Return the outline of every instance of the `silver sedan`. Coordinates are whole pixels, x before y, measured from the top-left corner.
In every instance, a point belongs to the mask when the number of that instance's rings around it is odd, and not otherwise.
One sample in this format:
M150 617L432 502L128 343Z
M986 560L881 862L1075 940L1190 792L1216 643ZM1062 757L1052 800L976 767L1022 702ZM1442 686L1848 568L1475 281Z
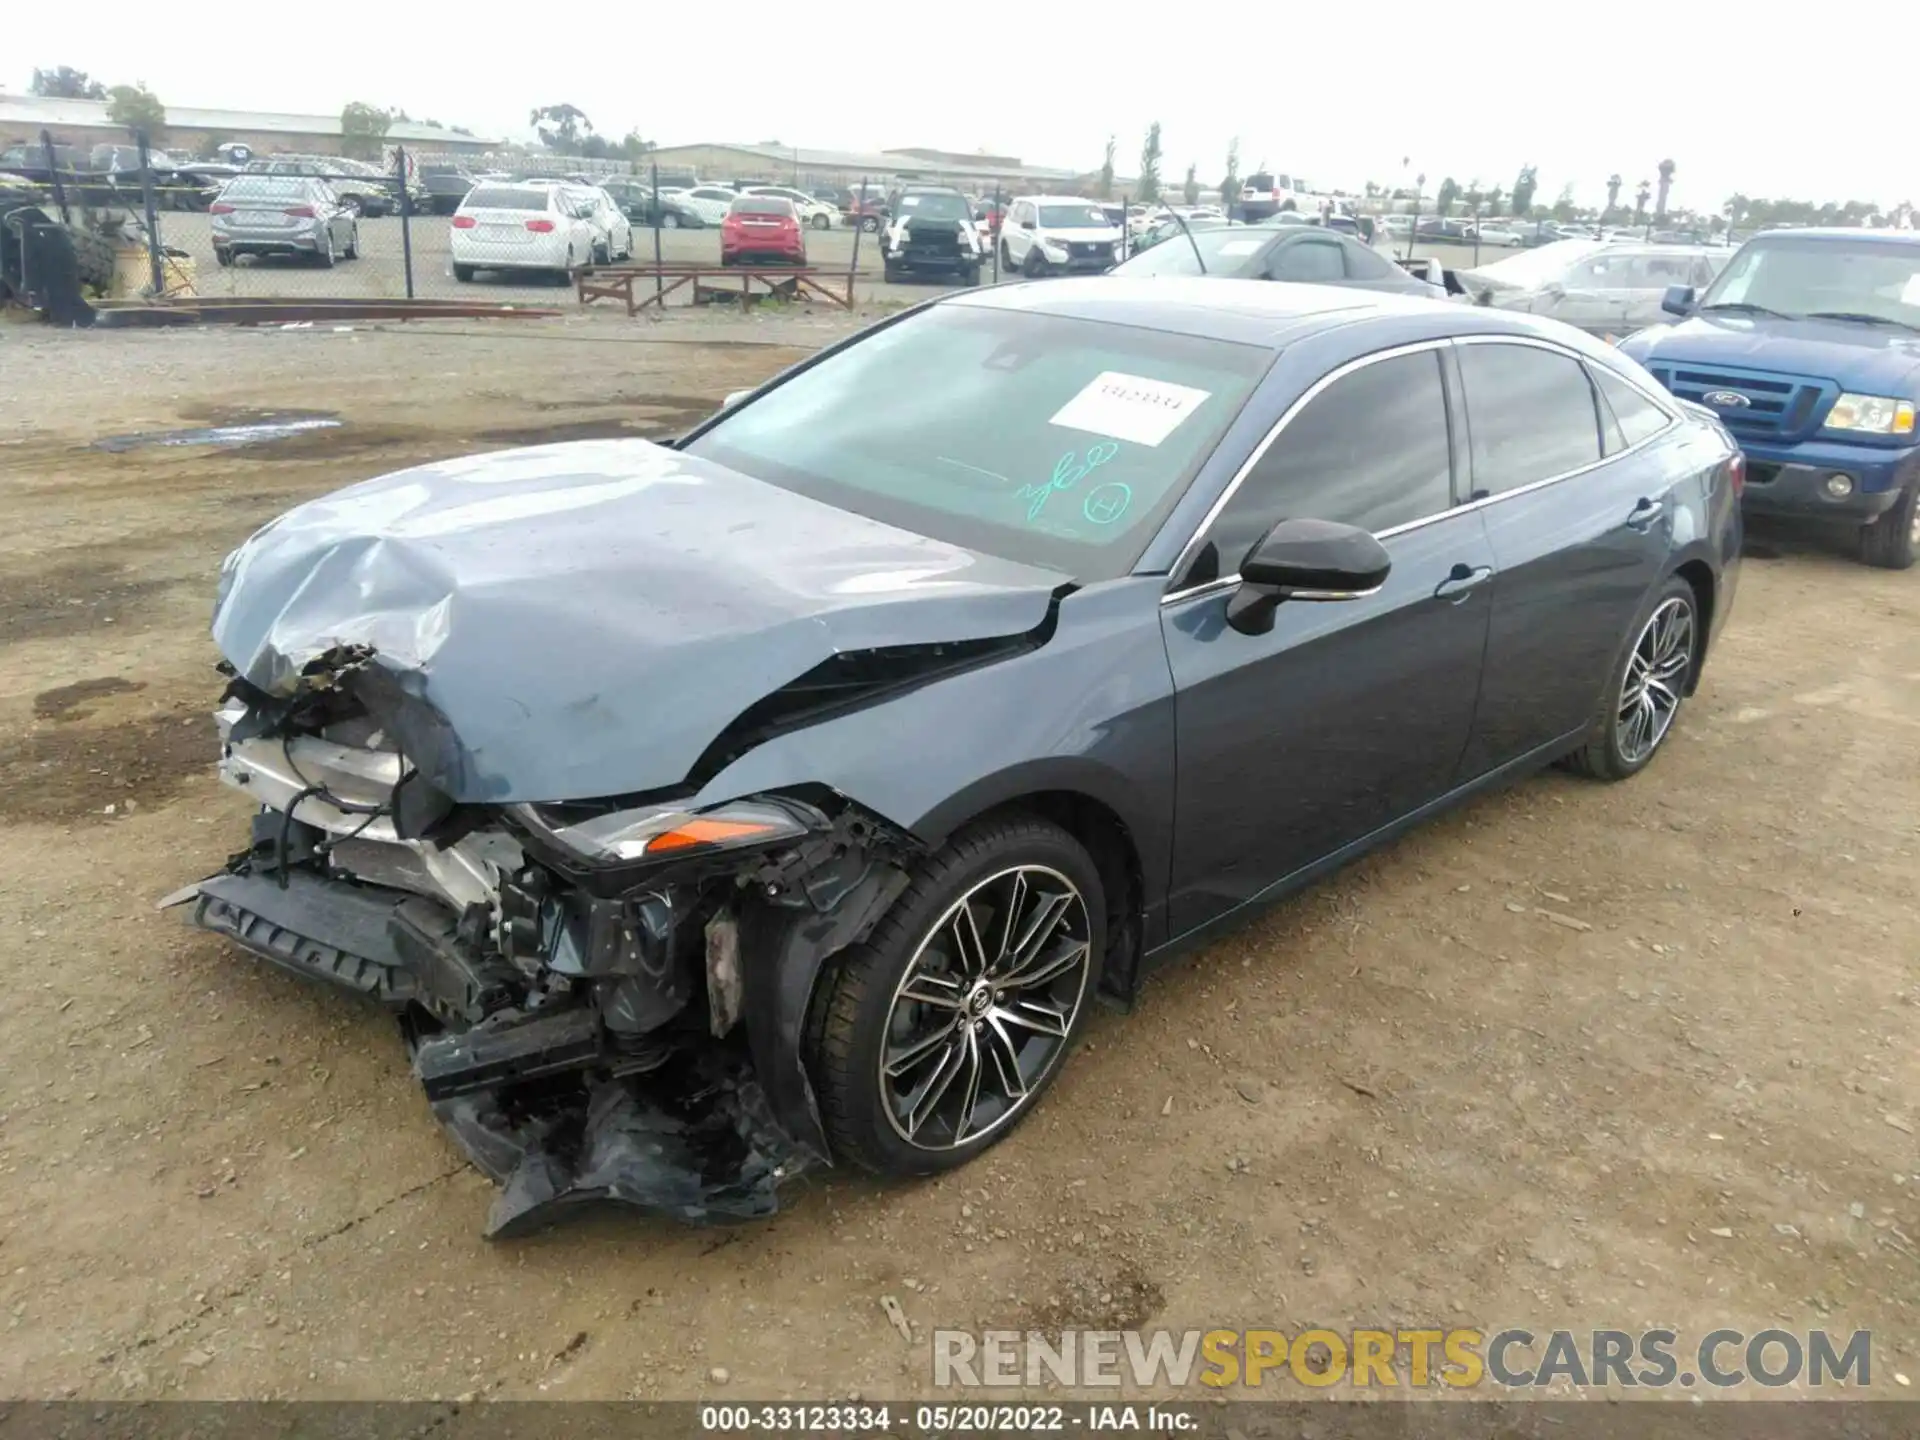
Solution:
M316 178L272 175L242 175L225 185L210 207L213 251L218 265L229 266L241 255L287 256L312 260L329 268L339 259L358 258L358 219L324 182Z

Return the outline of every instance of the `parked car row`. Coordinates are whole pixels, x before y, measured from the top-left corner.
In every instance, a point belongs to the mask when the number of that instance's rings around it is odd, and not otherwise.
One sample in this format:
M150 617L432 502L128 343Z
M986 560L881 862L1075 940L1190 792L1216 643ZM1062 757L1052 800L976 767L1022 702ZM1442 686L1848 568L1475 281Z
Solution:
M563 279L582 266L630 259L633 252L632 226L623 209L604 188L568 182L491 182L472 187L462 199L451 220L450 251L455 280L469 283L481 272L534 272Z

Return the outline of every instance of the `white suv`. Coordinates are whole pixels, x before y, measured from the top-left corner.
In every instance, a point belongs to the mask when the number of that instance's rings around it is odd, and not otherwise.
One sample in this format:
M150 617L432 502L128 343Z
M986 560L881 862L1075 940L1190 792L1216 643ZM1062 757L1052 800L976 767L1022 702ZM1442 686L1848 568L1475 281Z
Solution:
M1029 196L1013 200L1000 231L1000 262L1002 271L1017 270L1030 277L1062 272L1097 273L1112 267L1121 257L1122 232L1093 201L1071 196Z

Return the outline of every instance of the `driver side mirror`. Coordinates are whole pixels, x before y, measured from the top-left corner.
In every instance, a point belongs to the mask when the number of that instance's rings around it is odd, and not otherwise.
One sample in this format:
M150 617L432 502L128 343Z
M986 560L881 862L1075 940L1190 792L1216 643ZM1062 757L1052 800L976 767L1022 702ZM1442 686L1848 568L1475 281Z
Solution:
M1680 317L1685 317L1693 311L1695 299L1695 287L1688 285L1667 286L1661 304L1663 312Z
M1340 601L1361 598L1380 590L1392 566L1389 554L1372 534L1355 526L1306 518L1279 521L1258 541L1238 568L1242 585L1228 603L1226 618L1232 627L1244 634L1263 634L1271 629L1275 610L1282 601Z

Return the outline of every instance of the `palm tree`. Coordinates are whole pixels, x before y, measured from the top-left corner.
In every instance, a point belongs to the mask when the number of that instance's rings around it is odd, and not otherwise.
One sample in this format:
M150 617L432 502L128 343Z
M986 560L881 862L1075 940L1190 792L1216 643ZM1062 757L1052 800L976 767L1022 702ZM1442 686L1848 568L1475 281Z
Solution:
M1649 182L1642 180L1636 190L1635 223L1639 224L1643 217L1651 195L1651 186Z
M1617 207L1619 194L1623 184L1622 176L1615 172L1607 181L1607 197L1606 210L1609 216Z
M1676 166L1672 159L1663 159L1658 166L1658 191L1655 212L1657 218L1662 220L1666 216L1670 189Z

